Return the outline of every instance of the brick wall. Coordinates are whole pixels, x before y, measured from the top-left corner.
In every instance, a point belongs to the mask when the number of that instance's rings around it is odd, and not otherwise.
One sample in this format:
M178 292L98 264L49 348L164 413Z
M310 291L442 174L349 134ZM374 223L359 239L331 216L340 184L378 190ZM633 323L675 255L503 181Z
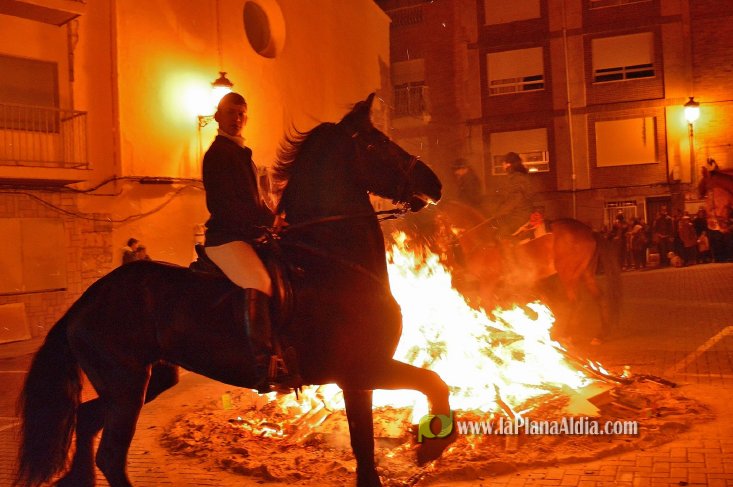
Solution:
M65 242L59 243L65 246L67 281L66 290L25 294L0 295L0 304L25 303L26 313L32 336L44 336L50 328L89 285L113 268L112 224L101 214L79 214L77 207L77 195L66 193L35 191L16 191L0 194L0 218L49 218L62 220L64 226Z

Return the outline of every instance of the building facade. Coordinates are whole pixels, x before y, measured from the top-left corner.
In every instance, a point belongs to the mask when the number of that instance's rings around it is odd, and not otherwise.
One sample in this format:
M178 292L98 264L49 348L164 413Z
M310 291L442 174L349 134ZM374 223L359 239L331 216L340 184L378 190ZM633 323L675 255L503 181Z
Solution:
M598 229L610 223L619 212L651 221L661 205L693 212L701 205L695 190L700 168L709 156L725 167L733 167L731 139L726 129L733 114L733 90L730 85L733 50L730 22L733 18L733 1L693 0L457 0L453 1L383 0L377 2L392 19L391 29L393 136L420 149L426 160L438 165L449 182L449 163L464 156L481 175L487 195L502 182L502 155L513 150L521 155L539 192L537 200L550 218L572 216ZM700 118L691 125L684 119L684 106L691 98L700 104Z
M7 245L0 257L0 342L43 335L88 285L120 264L122 249L130 236L144 242L152 258L187 266L208 215L200 181L201 157L216 134L216 123L210 123L215 104L210 97L211 83L222 72L248 100L249 122L244 134L264 175L286 133L296 129L304 132L321 122L339 120L355 102L388 85L389 55L389 18L372 0L318 0L306 3L299 0L151 0L142 4L125 0L0 0L0 190L0 227Z

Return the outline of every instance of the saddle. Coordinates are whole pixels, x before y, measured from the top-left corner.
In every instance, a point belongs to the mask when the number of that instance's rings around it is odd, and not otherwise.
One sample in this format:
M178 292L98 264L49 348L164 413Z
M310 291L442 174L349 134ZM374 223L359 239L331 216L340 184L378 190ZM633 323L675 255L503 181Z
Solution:
M274 354L271 358L268 375L273 388L280 392L288 392L292 389L299 390L302 384L298 371L296 353L294 347L287 346L286 331L291 320L294 306L294 298L291 275L299 270L290 267L284 261L276 242L256 246L255 250L265 266L271 278L273 293L270 300L270 308ZM228 279L222 270L210 259L206 253L204 245L196 244L195 248L197 259L189 265L189 269L195 273L208 275L224 279ZM260 390L261 393L273 392L268 386L267 390Z

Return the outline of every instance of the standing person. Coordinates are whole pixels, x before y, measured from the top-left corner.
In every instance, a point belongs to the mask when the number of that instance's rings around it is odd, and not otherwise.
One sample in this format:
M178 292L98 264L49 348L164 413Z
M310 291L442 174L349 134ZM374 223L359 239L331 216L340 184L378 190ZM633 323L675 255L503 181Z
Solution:
M501 236L506 237L510 236L528 221L533 208L533 197L528 172L519 155L514 152L509 152L504 157L503 166L507 174L504 182L497 191L498 200L491 215L496 221Z
M459 158L452 163L451 167L453 172L454 180L456 184L456 198L460 201L478 209L481 207L483 200L481 185L481 181L473 169L465 158Z
M126 247L123 248L122 264L126 264L137 260L137 256L136 251L140 242L136 238L132 237L128 239Z
M712 258L710 242L707 234L707 230L703 230L699 236L697 241L698 243L698 263L707 263L712 262Z
M627 235L628 227L623 212L619 210L615 218L610 231L609 237L617 254L619 265L623 270L627 270L630 261L627 250Z
M631 257L631 266L635 269L642 269L646 267L646 259L647 237L643 221L635 217L632 220L627 236L628 248L629 246Z
M707 214L705 209L701 207L698 210L695 216L692 221L697 235L698 237L707 230Z
M678 232L683 248L682 254L683 262L685 266L691 265L697 263L697 242L698 238L696 234L695 229L689 214L686 212L678 222Z
M206 193L206 202L210 217L206 224L205 241L206 253L230 280L245 290L245 327L256 363L254 372L258 383L266 383L270 358L273 353L271 337L270 300L272 293L271 279L265 267L252 246L252 242L264 235L263 227L273 226L274 215L266 205L258 188L256 167L252 158L252 150L246 146L242 133L247 121L247 103L242 95L232 92L224 96L219 103L214 117L219 127L217 136L205 154L203 162L203 182Z
M673 230L674 222L668 213L667 206L662 206L652 225L653 240L658 249L661 267L666 267L670 265L669 253L672 249L674 229Z
M152 260L150 256L148 255L146 247L143 245L138 245L135 251L136 256L136 260L148 260L148 261Z

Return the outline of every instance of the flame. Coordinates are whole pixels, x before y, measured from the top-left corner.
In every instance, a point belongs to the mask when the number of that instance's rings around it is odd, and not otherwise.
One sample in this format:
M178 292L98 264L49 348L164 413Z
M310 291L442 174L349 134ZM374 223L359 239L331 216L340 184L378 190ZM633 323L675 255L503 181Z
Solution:
M519 411L531 399L571 389L578 390L596 381L585 370L570 363L564 354L564 347L549 336L555 317L546 306L538 302L529 303L524 308L516 305L509 309L496 308L491 313L470 307L463 296L453 288L451 274L441 263L438 256L423 248L410 251L408 238L401 232L393 235L394 243L387 253L390 283L393 295L401 306L403 318L403 334L395 356L397 360L433 370L439 374L451 388L451 405L454 410L470 410L520 416L527 411ZM298 402L293 394L282 396L271 393L269 399L278 401L281 408L292 411L298 423L311 416L311 425L315 425L323 410L343 409L343 399L337 385L329 385L304 389ZM414 391L374 391L374 406L412 407L414 420L427 413L427 402L423 395ZM590 370L606 372L599 363L588 361Z

